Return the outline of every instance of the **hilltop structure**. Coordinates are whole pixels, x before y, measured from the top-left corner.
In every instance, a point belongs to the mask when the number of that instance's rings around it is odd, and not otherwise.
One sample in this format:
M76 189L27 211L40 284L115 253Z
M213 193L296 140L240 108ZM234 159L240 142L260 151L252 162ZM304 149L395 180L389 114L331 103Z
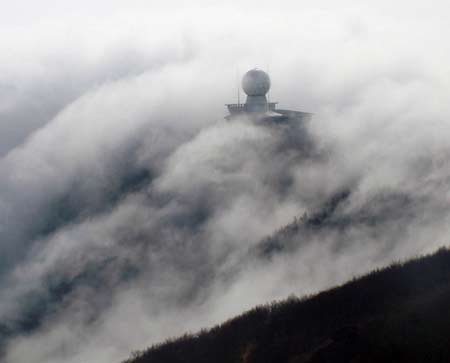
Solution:
M268 102L267 97L271 84L269 76L266 72L258 69L252 69L245 74L242 80L242 88L247 95L246 102L241 104L238 99L238 104L226 104L230 114L224 118L231 120L242 116L261 121L284 122L296 121L301 123L310 120L312 116L311 113L282 109L276 109L277 102Z

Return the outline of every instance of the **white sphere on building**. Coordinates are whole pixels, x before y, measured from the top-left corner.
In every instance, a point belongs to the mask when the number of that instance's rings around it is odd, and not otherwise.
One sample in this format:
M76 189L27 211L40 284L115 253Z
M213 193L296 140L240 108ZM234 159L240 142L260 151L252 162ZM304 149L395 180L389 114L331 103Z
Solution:
M247 72L244 76L242 80L242 87L245 93L249 96L265 96L269 90L271 84L270 79L267 73L258 69L254 69Z

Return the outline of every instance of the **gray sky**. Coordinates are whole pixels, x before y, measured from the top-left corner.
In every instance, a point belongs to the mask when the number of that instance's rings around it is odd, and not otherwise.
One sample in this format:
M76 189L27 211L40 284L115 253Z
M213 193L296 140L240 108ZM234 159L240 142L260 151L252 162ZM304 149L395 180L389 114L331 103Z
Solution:
M7 363L38 362L120 361L133 351L173 336L213 325L259 303L318 291L380 266L448 245L450 127L448 18L450 7L444 0L428 4L421 1L374 2L290 1L279 3L264 1L174 1L55 1L3 2L0 20L0 321L12 322L28 315L35 301L45 308L38 327L25 336L19 334L6 342ZM256 66L270 70L272 81L271 100L280 101L280 107L317 113L309 129L325 158L314 161L304 160L301 151L287 147L284 133L241 122L224 123L224 103L236 101L236 75ZM378 227L358 222L341 232L329 228L314 234L290 236L287 241L295 250L267 261L248 254L260 241L305 212L311 213L330 196L348 186L353 190L348 202L336 212L342 219L367 215L382 219ZM54 297L55 285L70 281L72 288L61 301ZM290 182L282 189L280 180ZM133 185L141 177L144 184Z

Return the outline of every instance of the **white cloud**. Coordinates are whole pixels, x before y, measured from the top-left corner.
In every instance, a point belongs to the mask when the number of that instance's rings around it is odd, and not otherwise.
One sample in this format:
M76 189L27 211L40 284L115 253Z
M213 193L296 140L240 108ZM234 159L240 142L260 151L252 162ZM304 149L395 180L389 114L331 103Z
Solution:
M5 318L21 318L29 295L40 297L51 309L44 314L40 326L28 336L12 339L7 350L8 363L37 362L119 361L131 351L172 336L216 323L258 303L294 294L310 293L340 283L356 274L448 244L448 202L449 110L448 53L442 40L449 31L442 15L449 10L445 1L426 8L419 2L379 2L373 5L348 0L338 5L329 1L310 3L288 1L282 7L267 1L236 3L169 1L159 5L137 0L126 6L117 1L78 2L74 4L45 0L38 4L10 3L2 14L0 51L7 56L0 66L0 231L2 255L0 314ZM284 145L284 131L256 126L244 120L234 123L223 122L224 103L236 101L236 67L242 72L254 66L269 67L273 85L271 100L280 100L280 107L317 112L310 129L320 150L320 157L305 160L300 150ZM341 218L361 218L365 215L386 216L378 225L358 223L340 232L332 228L286 237L286 243L298 246L289 253L262 260L248 254L248 249L305 211L312 213L322 202L350 184L351 198L337 211ZM50 286L57 290L61 279L71 285L61 299L54 300ZM132 184L141 177L145 186Z

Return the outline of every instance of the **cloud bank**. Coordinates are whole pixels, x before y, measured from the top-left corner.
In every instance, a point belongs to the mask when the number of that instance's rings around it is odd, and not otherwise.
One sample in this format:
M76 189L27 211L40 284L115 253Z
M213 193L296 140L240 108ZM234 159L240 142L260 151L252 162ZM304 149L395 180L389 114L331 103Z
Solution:
M5 362L119 362L132 351L183 333L208 327L257 304L294 294L301 295L316 292L378 267L447 245L449 218L449 154L448 55L441 40L449 31L438 15L449 9L441 2L430 12L413 3L395 7L383 2L369 9L350 0L339 6L322 1L315 6L289 2L275 10L270 2L215 4L186 5L178 0L156 7L137 1L125 8L117 2L98 2L92 8L81 2L73 10L57 4L48 12L32 6L22 18L19 2L3 22L1 50L6 56L0 67L0 287L0 338ZM223 103L236 101L236 67L241 73L255 66L269 69L273 85L270 97L284 107L317 113L306 131L314 141L314 151L302 148L300 131L293 125L270 127L244 120L225 122ZM335 195L345 197L326 215L321 215ZM302 215L309 215L309 223L294 221Z

